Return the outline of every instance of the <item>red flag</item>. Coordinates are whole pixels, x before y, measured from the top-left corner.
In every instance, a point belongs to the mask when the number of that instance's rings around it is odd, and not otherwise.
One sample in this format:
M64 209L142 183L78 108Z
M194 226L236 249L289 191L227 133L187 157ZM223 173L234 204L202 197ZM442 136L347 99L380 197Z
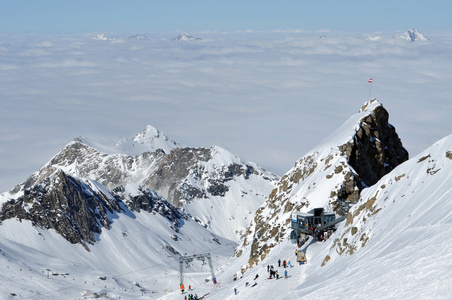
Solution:
M368 83L372 83L373 79L372 78L368 80Z

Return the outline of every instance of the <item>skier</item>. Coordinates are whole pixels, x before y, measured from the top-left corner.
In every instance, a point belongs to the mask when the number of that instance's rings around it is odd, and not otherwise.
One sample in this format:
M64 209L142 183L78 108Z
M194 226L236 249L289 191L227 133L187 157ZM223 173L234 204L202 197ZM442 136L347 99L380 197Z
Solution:
M283 267L286 268L287 264L286 260L284 260L283 263Z
M279 258L278 263L279 268L281 265L281 260Z
M286 269L284 273L286 280L288 277L288 273Z
M236 296L237 294L237 288L234 288L234 292Z

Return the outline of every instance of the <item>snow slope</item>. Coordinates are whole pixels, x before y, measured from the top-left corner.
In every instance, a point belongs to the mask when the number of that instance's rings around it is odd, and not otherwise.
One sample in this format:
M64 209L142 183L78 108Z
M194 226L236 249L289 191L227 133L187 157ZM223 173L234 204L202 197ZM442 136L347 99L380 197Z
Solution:
M295 246L287 240L273 249L268 256L257 266L245 273L244 277L236 282L231 280L232 273L227 277L220 277L226 284L220 289L211 293L206 299L385 299L450 299L452 295L451 287L452 280L452 135L439 141L422 153L399 166L373 186L364 190L358 203L352 207L348 221L340 226L334 235L327 242L311 244L307 249L308 265L297 265L289 270L290 278L277 280L263 279L267 264L277 265L278 258L294 261ZM259 284L253 288L245 286L246 281ZM233 288L238 288L239 294L234 296ZM240 265L234 265L236 271L240 271ZM260 274L259 278L254 282L255 274ZM281 275L284 268L278 268Z
M209 189L213 182L220 180L227 190L223 195L208 195L208 197L201 197L184 202L184 211L188 213L214 233L235 241L239 241L244 234L254 216L256 210L265 200L277 181L278 177L260 168L257 164L250 162L246 163L230 152L220 147L215 146L210 149L213 157L207 161L199 161L196 169L192 172L198 174L189 174L182 184L187 184L192 188L203 190ZM229 172L230 166L242 166L247 165L247 170L241 176L233 176L227 177L224 181L224 174Z
M440 299L452 299L452 250L452 134L439 141L417 156L400 165L372 186L363 190L357 203L351 207L348 218L328 241L303 246L299 251L306 251L308 262L305 266L295 264L295 246L286 238L273 248L265 258L242 275L241 271L248 262L248 256L231 258L235 243L216 237L202 226L188 218L181 228L178 241L173 240L169 221L158 214L143 212L110 215L113 222L110 230L104 230L88 253L82 246L70 244L53 231L32 227L30 222L10 219L2 222L0 233L0 280L0 299L65 299L94 298L94 293L114 299L184 299L179 290L179 264L171 249L184 255L211 253L218 285L212 284L208 267L196 261L184 267L185 285L195 287L191 292L208 299ZM283 278L284 268L276 266L278 259L291 261L293 267L288 269L289 278L268 279L267 264L273 264ZM238 277L237 281L232 280L235 273ZM126 189L131 192L134 187L130 186ZM234 288L239 291L234 295Z
M46 230L32 226L30 222L11 219L2 222L0 234L0 267L3 271L0 275L0 299L8 299L14 293L22 299L77 299L84 294L91 296L106 293L115 299L133 299L145 293L153 297L161 297L167 291L179 290L179 256L200 253L211 253L214 267L224 264L232 254L235 243L214 235L196 222L187 218L177 233L178 240L172 239L175 233L171 228L171 222L158 214L143 212L132 212L123 205L124 214L110 214L113 223L110 230L103 229L95 244L90 246L89 252L79 244L70 244L53 230ZM193 266L185 271L185 280L193 285L205 283L205 279L212 279L209 268L200 264L193 264ZM128 187L129 192L134 187Z

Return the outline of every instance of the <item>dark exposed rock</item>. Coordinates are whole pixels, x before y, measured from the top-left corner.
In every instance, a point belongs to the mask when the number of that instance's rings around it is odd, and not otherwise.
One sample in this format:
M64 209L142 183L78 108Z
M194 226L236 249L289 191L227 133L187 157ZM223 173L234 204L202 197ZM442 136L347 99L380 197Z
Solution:
M154 172L153 175L143 182L143 186L148 186L157 191L164 197L168 199L173 203L179 206L182 194L178 191L178 187L183 179L187 177L191 170L193 170L192 174L200 176L196 167L199 161L208 161L211 157L211 153L209 149L203 148L175 148L167 155L160 160L157 168ZM197 196L203 193L194 189L188 189L187 192L194 192ZM188 196L193 196L189 194Z
M42 169L40 178L35 178L35 184L24 191L24 195L15 199L11 199L2 205L0 213L0 221L13 218L32 221L32 225L46 229L53 229L71 243L79 243L89 250L88 245L96 242L96 234L101 234L102 228L110 229L113 219L128 209L138 212L142 210L152 213L158 213L172 222L172 227L176 232L181 223L180 218L187 218L176 208L149 189L141 190L139 194L134 196L126 195L124 187L118 187L107 195L100 190L93 190L87 183L66 174L62 170L55 168Z
M228 192L229 188L225 185L218 181L217 181L211 180L213 181L208 181L210 182L210 186L208 187L207 191L214 196L225 196L226 192Z
M407 151L402 145L401 141L392 125L388 123L389 115L384 106L377 106L372 113L361 120L359 129L354 137L352 142L339 146L339 148L347 157L350 164L359 176L363 186L370 186L376 183L382 177L390 172L397 166L408 159L409 156Z
M92 245L95 241L95 233L101 234L101 227L109 229L111 224L111 214L120 210L119 203L101 192L96 193L92 193L91 189L85 183L65 174L64 172L58 169L53 169L53 174L44 178L31 187L26 189L24 195L15 200L13 199L5 203L0 212L0 221L11 218L17 218L20 220L30 220L34 226L36 226L47 229L53 229L61 235L71 243L80 243L88 250L87 243Z
M209 198L210 195L215 196L224 196L229 191L229 187L225 183L237 177L242 176L247 180L251 174L259 174L251 165L244 163L243 164L235 163L223 166L218 166L214 174L209 174L203 164L212 159L212 149L202 148L175 148L167 155L160 160L157 168L149 178L143 182L143 186L147 186L157 191L175 205L182 206L181 200L185 200L190 201L197 198ZM198 186L193 185L193 181L199 182ZM269 177L265 180L271 180Z
M76 176L86 178L91 178L99 182L103 185L110 189L120 186L132 181L131 174L137 172L137 168L141 167L144 169L165 156L164 150L159 149L153 152L145 152L137 156L133 156L116 154L110 154L102 153L95 149L83 143L76 138L75 141L67 145L55 156L51 159L47 166L72 166ZM35 183L30 179L26 181L31 185Z
M325 207L329 206L337 215L343 215L345 203L356 203L363 188L373 185L382 177L391 171L400 164L408 159L408 153L402 144L393 126L388 123L389 114L379 102L370 102L361 109L360 113L367 113L359 121L355 133L347 143L331 148L326 154L322 154L327 148L312 152L301 159L296 163L293 169L283 176L264 204L257 211L252 224L247 230L242 246L237 249L236 255L242 254L245 248L249 246L250 254L249 265L251 266L264 258L275 245L290 233L290 212L295 211L302 211L312 207L309 200L310 190L316 189L322 182L310 180L312 174L328 174L323 177L326 182L334 177L338 183L327 194L330 198L320 199L313 199L318 203L323 202ZM366 109L368 104L372 104L373 110ZM325 183L324 187L332 188L331 184ZM300 189L306 191L301 194Z
M161 148L151 152L144 152L135 156L121 154L103 153L89 145L84 143L84 139L78 138L64 147L58 154L54 156L44 168L53 167L63 168L68 174L78 177L89 178L97 181L111 190L118 186L125 186L131 182L145 188L150 188L176 206L182 207L184 202L199 199L207 199L211 196L225 196L229 189L227 182L241 175L247 180L253 173L266 181L274 182L278 177L258 167L242 161L225 150L218 147L204 148L173 148L165 153ZM41 171L38 171L27 179L25 183L16 187L12 193L18 193L25 188L33 186L37 181ZM137 139L142 143L148 133L138 135ZM223 153L226 158L237 162L226 163L223 159ZM217 157L221 160L216 162ZM173 146L178 146L175 142Z
M177 228L179 225L179 219L186 218L180 210L158 195L154 190L148 189L139 188L139 195L127 195L124 188L121 186L113 189L112 194L118 199L124 202L131 211L139 212L143 210L150 213L157 213L171 221Z

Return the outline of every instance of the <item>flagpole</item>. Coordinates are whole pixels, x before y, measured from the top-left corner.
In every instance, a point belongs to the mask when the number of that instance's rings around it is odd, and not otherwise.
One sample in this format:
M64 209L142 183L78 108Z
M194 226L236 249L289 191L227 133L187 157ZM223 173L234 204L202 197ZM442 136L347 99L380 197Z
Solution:
M373 80L372 78L367 81L370 83L369 95L369 99L371 95L372 84Z

